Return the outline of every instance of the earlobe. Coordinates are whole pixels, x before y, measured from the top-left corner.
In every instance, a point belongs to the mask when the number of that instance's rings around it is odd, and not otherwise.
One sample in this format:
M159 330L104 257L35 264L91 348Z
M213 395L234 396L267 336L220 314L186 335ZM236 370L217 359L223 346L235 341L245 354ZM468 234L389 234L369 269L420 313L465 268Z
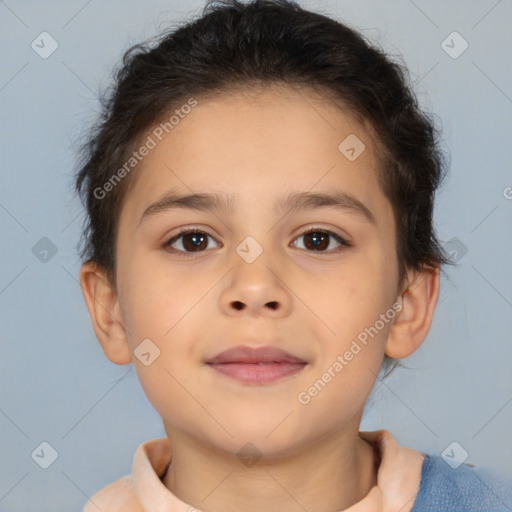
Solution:
M402 359L412 354L426 338L432 322L433 316L439 293L439 267L420 270L412 273L408 280L408 286L399 298L402 305L401 313L396 316L390 329L385 352L388 356L397 359Z
M120 365L129 364L132 360L130 348L122 321L122 317L116 292L108 280L104 271L97 265L92 262L84 262L80 271L80 284L91 319L95 333L106 356L113 362Z

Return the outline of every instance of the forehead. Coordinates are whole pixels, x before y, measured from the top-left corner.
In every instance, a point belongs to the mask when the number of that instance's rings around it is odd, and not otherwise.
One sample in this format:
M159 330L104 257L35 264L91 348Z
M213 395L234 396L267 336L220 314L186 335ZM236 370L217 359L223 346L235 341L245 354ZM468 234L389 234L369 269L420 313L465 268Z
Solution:
M197 105L160 139L154 134L162 132L157 123L144 134L141 141L150 137L155 141L155 145L134 171L133 182L125 200L130 203L130 210L142 212L149 202L172 189L184 193L220 193L232 196L234 209L249 202L266 201L286 191L313 191L317 189L348 189L358 195L358 199L371 207L379 208L378 202L383 200L377 177L378 169L371 130L358 121L347 109L312 90L273 85L262 88L244 89L207 98L197 98ZM164 124L174 111L162 117Z

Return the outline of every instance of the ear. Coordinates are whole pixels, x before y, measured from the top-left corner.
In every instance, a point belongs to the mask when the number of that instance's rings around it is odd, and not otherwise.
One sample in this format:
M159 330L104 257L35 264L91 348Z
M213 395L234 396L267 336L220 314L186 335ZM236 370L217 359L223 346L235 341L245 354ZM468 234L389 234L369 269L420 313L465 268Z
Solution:
M405 358L414 352L426 338L432 322L433 316L439 293L439 268L430 268L417 271L408 276L407 285L398 300L402 305L402 309L394 319L390 329L385 351L388 356L397 359Z
M96 336L106 356L113 362L120 365L129 364L132 360L131 353L122 320L122 316L116 291L107 278L104 270L92 262L86 262L81 265L80 276L80 284L91 319Z

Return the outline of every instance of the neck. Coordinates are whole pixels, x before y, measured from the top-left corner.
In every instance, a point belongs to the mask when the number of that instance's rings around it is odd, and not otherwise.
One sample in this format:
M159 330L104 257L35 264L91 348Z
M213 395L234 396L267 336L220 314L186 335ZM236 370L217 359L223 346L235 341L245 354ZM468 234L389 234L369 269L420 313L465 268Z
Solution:
M164 485L176 496L184 502L202 510L229 512L250 511L280 512L306 510L310 512L333 512L346 509L363 499L377 482L377 459L372 445L358 436L358 430L354 433L339 432L318 441L290 456L279 458L262 458L253 465L244 466L236 455L208 447L174 428L166 428L171 447L172 463L163 479Z

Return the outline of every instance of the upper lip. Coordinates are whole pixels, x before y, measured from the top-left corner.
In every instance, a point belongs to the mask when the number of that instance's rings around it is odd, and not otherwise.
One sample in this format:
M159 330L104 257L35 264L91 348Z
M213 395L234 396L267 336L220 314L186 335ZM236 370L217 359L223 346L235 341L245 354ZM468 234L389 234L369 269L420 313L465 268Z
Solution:
M239 345L222 352L213 358L206 361L207 364L240 363L280 362L301 363L307 362L281 349L270 345L254 348L244 345Z

